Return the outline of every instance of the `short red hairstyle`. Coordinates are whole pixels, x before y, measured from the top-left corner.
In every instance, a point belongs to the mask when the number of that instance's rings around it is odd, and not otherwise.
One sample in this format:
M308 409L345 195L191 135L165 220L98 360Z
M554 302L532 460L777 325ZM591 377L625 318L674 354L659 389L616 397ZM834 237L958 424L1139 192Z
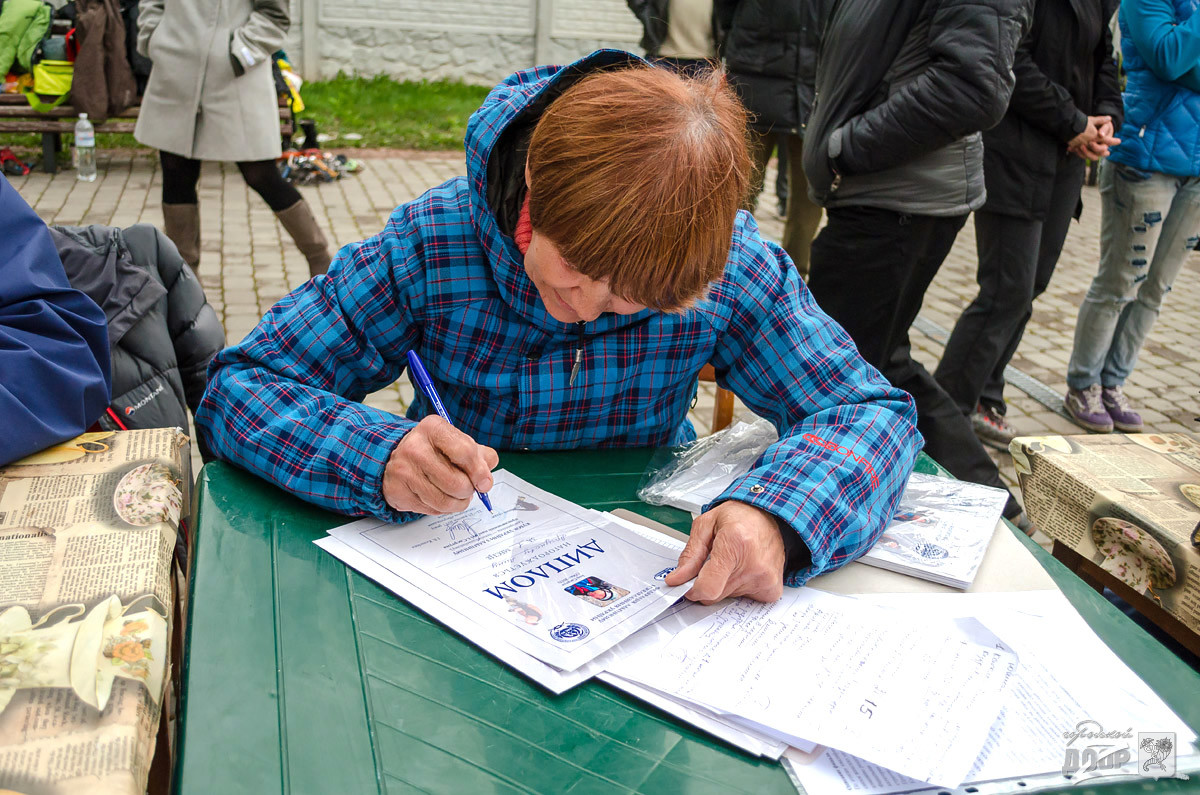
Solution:
M607 282L614 295L663 311L679 311L704 295L709 284L721 277L730 247L735 216L748 190L751 163L746 142L747 114L719 69L694 77L683 77L665 68L644 66L597 73L579 80L548 106L535 127L528 149L530 219L533 229L552 241L568 264L590 279Z

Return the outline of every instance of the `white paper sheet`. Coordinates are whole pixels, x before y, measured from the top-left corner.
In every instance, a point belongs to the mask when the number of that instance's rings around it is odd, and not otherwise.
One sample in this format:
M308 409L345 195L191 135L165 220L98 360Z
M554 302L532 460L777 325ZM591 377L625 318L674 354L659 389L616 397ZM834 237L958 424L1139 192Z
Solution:
M589 679L601 670L600 665L590 664L569 672L563 672L536 659L510 644L502 643L485 644L481 641L487 637L487 632L477 624L465 618L439 600L400 578L353 548L331 535L314 541L314 543L366 577L394 593L403 594L403 598L423 612L456 632L486 652L557 695Z
M727 716L720 716L695 705L681 702L667 695L603 671L596 678L709 734L752 754L778 760L789 747L786 743L739 724Z
M460 514L424 518L398 526L367 519L331 530L330 534L488 630L483 645L496 641L506 642L561 670L572 671L600 655L657 616L687 590L687 584L670 588L662 582L675 565L683 544L662 534L636 533L499 470L494 475L495 484L489 495L496 511L491 515L478 503Z
M1015 655L977 623L898 618L894 612L812 589L788 590L781 601L768 605L741 599L711 607L708 615L696 621L683 610L678 619L689 625L664 643L660 642L616 660L607 670L619 676L722 714L730 714L769 729L774 736L837 747L929 783L956 786L969 770L999 712L1003 687L1017 664Z
M596 675L613 686L695 727L751 754L778 759L787 748L787 744L741 725L737 721L715 715L692 705L684 704L635 684L600 672L610 656L619 653L619 647L572 672L562 672L530 656L513 646L499 642L486 647L479 641L488 634L481 627L409 583L402 582L397 576L333 536L328 536L314 542L320 547L381 586L396 593L403 591L407 600L428 615L449 627L499 660L557 695ZM632 525L642 532L655 532L643 527Z
M966 780L967 784L1063 771L1069 740L1065 733L1076 731L1081 722L1093 721L1105 731L1132 731L1133 739L1117 738L1101 741L1115 748L1127 743L1132 749L1132 766L1137 767L1137 732L1175 732L1177 752L1183 757L1196 735L1096 635L1059 591L1021 593L953 594L891 594L860 597L907 614L919 613L934 619L961 616L977 616L1020 655L1020 664L1004 697L1004 708ZM923 783L840 751L830 750L814 761L786 755L784 762L810 795L849 793L861 795L925 791ZM1076 739L1071 747L1082 750L1092 741ZM1069 783L1079 783L1079 774ZM1097 769L1109 775L1113 770Z

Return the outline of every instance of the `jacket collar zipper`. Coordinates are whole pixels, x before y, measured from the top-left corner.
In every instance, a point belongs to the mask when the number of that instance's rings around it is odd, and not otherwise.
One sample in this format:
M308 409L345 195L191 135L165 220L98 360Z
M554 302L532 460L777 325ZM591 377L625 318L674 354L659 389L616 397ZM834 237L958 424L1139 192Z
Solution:
M580 321L576 323L577 338L574 363L571 370L569 380L569 386L573 386L581 366L583 352L585 321Z

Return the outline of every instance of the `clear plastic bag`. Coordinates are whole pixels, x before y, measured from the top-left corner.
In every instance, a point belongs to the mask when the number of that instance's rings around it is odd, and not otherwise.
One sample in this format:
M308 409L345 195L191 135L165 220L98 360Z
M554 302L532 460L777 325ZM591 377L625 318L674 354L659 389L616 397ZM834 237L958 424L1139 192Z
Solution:
M738 478L747 473L769 445L777 441L778 435L773 425L765 419L759 419L752 423L738 422L724 430L678 448L667 456L654 459L644 475L637 496L645 502L657 505L667 505L699 514L703 506L715 499Z

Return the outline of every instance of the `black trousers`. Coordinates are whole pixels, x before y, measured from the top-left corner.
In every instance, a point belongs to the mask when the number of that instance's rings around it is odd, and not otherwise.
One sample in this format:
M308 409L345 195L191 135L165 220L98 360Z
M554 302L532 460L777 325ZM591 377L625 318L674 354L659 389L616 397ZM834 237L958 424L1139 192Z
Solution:
M820 306L849 333L866 361L879 369L892 384L912 394L918 410L918 429L926 439L926 452L959 479L1004 488L998 470L975 435L967 417L921 364L912 359L908 328L918 314L925 294L966 219L966 215L943 217L910 215L869 207L848 207L827 209L828 223L812 244L809 287ZM1004 515L1011 517L1018 512L1019 506L1011 496Z
M1070 222L1076 211L1085 174L1084 161L1067 154L1058 163L1050 205L1043 221L981 211L974 213L978 259L977 280L980 292L958 319L934 376L964 413L971 413L979 402L1005 413L1003 372L1017 350L1032 312L1032 302L1047 289L1064 244Z
M237 162L237 166L247 184L263 198L273 211L278 212L286 209L301 201L302 197L294 186L282 177L274 160ZM198 204L198 196L196 188L200 174L201 161L160 150L160 160L163 176L162 200L164 204Z

